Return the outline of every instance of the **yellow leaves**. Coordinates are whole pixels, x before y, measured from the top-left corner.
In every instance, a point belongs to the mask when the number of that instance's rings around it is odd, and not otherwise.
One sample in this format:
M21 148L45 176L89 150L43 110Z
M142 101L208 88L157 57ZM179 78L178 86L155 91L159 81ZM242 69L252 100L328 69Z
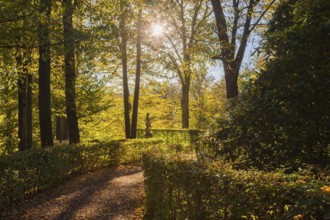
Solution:
M330 186L324 186L320 189L328 196L330 196Z
M266 60L264 59L260 59L257 61L256 68L259 69L265 69L266 65Z
M293 220L302 220L303 219L303 215L300 214L295 216L294 215Z
M302 176L294 174L289 175L281 172L268 173L255 170L235 170L226 164L216 165L206 168L212 164L205 164L202 166L194 161L169 157L160 156L150 153L144 157L144 163L147 171L146 175L149 179L148 185L150 190L147 199L151 199L149 203L153 203L155 197L159 198L160 204L157 203L159 210L163 216L174 214L173 219L177 219L183 209L187 213L196 213L201 211L200 207L206 207L203 211L203 216L208 216L204 219L225 219L223 212L227 212L233 219L289 219L294 220L313 219L318 215L322 216L320 219L327 215L327 205L329 200L323 196L319 186L328 185L321 188L323 192L330 193L330 186L326 183L307 179ZM160 176L161 171L167 175ZM163 187L161 192L158 186ZM155 183L160 184L154 188ZM296 181L302 179L305 181Z

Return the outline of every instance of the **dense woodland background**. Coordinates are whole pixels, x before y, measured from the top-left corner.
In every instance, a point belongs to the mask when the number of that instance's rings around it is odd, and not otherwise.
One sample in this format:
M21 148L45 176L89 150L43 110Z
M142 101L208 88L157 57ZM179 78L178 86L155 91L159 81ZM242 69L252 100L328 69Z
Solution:
M145 219L330 219L330 187L329 183L330 139L330 0L324 0L157 0L1 0L0 5L0 212L33 194L60 184L70 177L104 167L134 163L143 164L146 196L145 203ZM68 142L59 142L55 134L59 117L67 118ZM152 139L144 138L146 113L150 113Z
M54 145L56 116L66 116L68 125L69 143L74 144L89 141L101 141L124 138L136 138L136 128L145 128L145 115L150 112L153 129L202 129L208 134L201 141L211 158L220 156L227 160L239 160L246 166L270 169L288 165L293 169L310 164L316 164L323 168L328 166L329 154L329 2L324 0L298 0L282 1L258 0L225 2L197 0L193 1L165 0L160 1L62 0L1 1L0 30L0 97L0 153L6 154L35 147L50 147Z
M123 93L125 98L125 109L135 116L131 123L136 127L145 128L144 119L147 112L151 115L153 128L207 128L213 116L219 114L222 102L218 95L223 93L223 84L208 72L216 63L210 59L216 47L215 25L211 21L212 10L211 6L202 1L180 3L181 7L174 6L175 2L165 2L92 1L2 1L1 7L1 147L3 153L15 151L19 145L21 150L32 146L53 146L56 116L66 116L68 119L70 143L76 143L80 141L112 139L125 137L125 127L130 128L129 119L123 117ZM183 124L181 114L182 85L187 84L186 95L192 101L184 107L187 115L190 111L190 124ZM159 37L152 34L154 24L161 24L165 30ZM190 42L188 51L186 39L179 35L182 30L187 31L191 38L200 38ZM184 64L182 58L189 54L189 73L182 73ZM138 74L141 81L139 86L134 89L135 79ZM193 21L195 29L191 34L190 26ZM139 100L139 113L137 118L137 100ZM139 99L131 96L140 92ZM173 18L164 20L170 13ZM196 16L203 16L200 21ZM129 131L126 137L131 136Z

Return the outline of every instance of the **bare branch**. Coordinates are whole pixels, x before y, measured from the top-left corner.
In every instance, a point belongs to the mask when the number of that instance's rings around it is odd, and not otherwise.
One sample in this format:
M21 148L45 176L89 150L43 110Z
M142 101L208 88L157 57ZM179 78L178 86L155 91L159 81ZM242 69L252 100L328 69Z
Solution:
M251 33L258 24L263 17L266 13L276 1L277 0L273 0L263 12L254 24L250 29L250 31Z
M183 53L185 53L187 48L186 30L186 21L184 15L184 4L183 0L181 0L180 3L179 8L180 6L180 19L182 23L181 27L182 29L182 39Z
M181 64L183 62L181 58L180 54L175 44L170 37L166 34L165 35L166 37L170 42L176 54L177 55L180 62Z
M182 72L179 66L176 61L176 59L172 56L173 55L167 52L162 51L162 53L166 54L171 60L173 65L174 65L177 71L179 77L182 83L183 81L184 83L184 80Z
M249 28L251 23L252 15L255 3L255 1L254 0L250 0L248 10L244 27L243 34L241 39L241 43L239 48L235 59L236 65L238 67L240 67L244 54L246 47L248 38L250 33L250 29Z
M203 1L199 1L199 4L195 7L194 14L192 20L191 29L191 33L189 34L191 34L188 44L188 48L190 48L194 41L195 35L197 28L197 17Z
M221 52L220 56L226 59L223 60L229 60L233 59L233 51L230 45L227 29L226 19L225 16L220 0L211 0L216 21L218 33L218 37L221 45Z
M238 8L239 2L239 0L233 0L234 14L234 18L232 30L231 41L231 45L235 51L236 45L236 36L238 28L239 13L240 13Z
M184 33L182 33L182 30L178 25L175 18L173 18L172 13L169 13L170 21L171 19L171 25L172 23L175 28L177 33L178 32L181 38L185 37L184 36Z

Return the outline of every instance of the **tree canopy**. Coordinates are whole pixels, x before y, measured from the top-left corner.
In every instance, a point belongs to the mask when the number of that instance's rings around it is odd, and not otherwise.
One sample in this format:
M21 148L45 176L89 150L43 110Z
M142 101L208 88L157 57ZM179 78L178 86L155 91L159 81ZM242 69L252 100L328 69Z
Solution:
M276 10L264 38L262 59L266 60L261 70L253 73L252 77L244 83L243 93L239 100L229 105L235 110L229 113L229 118L224 118L219 122L220 130L217 135L221 142L221 147L217 149L219 154L224 154L231 158L243 157L249 165L260 167L275 168L282 166L287 166L291 169L296 169L306 164L315 164L325 167L329 161L329 97L329 47L329 2L321 0L308 1L304 0L291 0L282 2Z
M328 97L329 79L329 14L327 0L296 0L276 1L272 0L196 1L171 0L153 1L103 0L97 1L75 0L33 0L27 1L6 1L1 3L0 14L0 127L1 153L10 153L17 150L24 150L37 146L48 147L54 144L57 117L65 117L67 121L69 142L73 144L90 140L121 138L136 138L139 129L144 129L146 125L146 116L149 112L152 128L177 129L207 129L218 124L213 143L208 143L217 156L221 155L230 160L239 159L252 166L274 168L289 164L296 168L303 164L318 164L325 167L329 158L329 102ZM245 51L250 46L249 38L254 38L260 44L258 50L249 58L258 60L257 66L242 67ZM220 59L223 75L222 79L219 68L214 70L216 63L215 59Z

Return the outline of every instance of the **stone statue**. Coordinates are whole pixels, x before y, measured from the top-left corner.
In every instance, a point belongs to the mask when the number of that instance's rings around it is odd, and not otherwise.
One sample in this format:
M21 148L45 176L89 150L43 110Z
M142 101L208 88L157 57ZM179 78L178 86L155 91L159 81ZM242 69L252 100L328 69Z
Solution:
M145 121L146 127L146 132L145 137L148 138L152 137L153 135L151 133L151 121L149 116L149 112L148 114L147 112Z

